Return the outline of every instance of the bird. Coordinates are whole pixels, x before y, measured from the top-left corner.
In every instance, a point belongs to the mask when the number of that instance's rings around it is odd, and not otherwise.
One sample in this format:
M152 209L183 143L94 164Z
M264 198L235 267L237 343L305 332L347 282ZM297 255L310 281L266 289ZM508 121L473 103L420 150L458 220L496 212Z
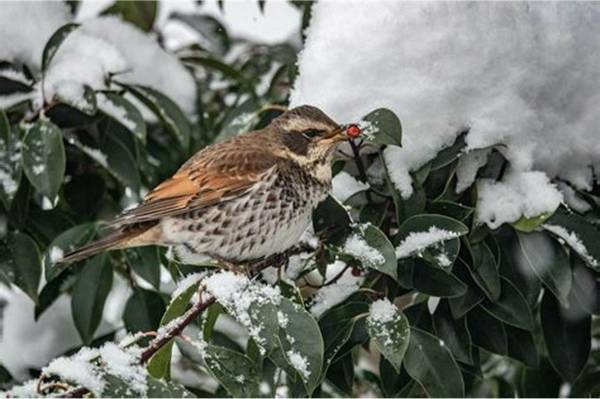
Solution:
M230 139L204 148L195 154L178 169L175 174L150 191L138 205L121 213L110 225L113 231L106 236L65 254L59 262L64 263L79 261L101 252L151 245L172 247L178 260L187 264L201 264L213 260L236 264L263 259L284 252L296 244L312 220L312 212L329 194L332 179L331 162L337 144L359 137L361 130L358 124L340 125L315 106L303 105L289 110L274 119L265 128L241 134Z

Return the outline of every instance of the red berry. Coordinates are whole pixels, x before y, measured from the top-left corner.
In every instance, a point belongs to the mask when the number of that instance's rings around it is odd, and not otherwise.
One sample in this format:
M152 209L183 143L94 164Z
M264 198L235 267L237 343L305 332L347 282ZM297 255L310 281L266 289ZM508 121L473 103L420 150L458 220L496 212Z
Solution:
M346 130L346 133L348 137L352 139L356 138L361 135L361 130L358 126L353 124L354 125L349 125Z

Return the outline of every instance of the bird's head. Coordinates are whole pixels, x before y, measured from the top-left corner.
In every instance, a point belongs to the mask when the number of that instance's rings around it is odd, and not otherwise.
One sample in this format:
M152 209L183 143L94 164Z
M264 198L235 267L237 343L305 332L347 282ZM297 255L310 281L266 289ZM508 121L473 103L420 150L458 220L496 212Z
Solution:
M304 105L289 110L274 120L272 125L290 157L302 164L329 164L336 145L344 141L358 137L361 133L360 129L356 124L340 125L334 121L318 108L312 106Z

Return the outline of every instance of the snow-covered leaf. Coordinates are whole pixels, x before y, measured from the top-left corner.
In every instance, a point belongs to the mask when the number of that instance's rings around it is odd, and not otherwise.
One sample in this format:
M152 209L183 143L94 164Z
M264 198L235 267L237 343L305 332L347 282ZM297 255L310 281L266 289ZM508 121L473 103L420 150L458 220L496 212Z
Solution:
M96 95L98 109L106 115L110 117L134 134L143 144L146 140L146 126L142 115L138 109L130 102L120 95L112 92L98 92Z
M392 365L397 372L400 373L403 359L409 344L410 328L408 320L404 314L393 304L386 299L381 299L371 304L369 315L367 318L367 328L370 336L380 352Z
M175 297L171 301L167 306L160 322L160 326L165 326L171 321L180 316L185 312L191 299L198 287L198 280L185 289ZM174 340L171 341L158 350L150 359L147 366L147 369L150 375L156 378L169 378L170 374L170 369L172 348Z
M468 233L469 229L462 223L457 220L442 215L430 214L419 214L411 217L402 223L393 241L397 243L396 252L396 256L400 259L412 256L417 256L430 246L438 245L448 240L455 239Z
M286 298L282 298L279 311L284 315L286 321L285 326L280 329L279 336L281 352L285 360L289 365L287 370L291 371L299 377L303 383L306 390L309 395L314 391L320 381L322 367L324 360L324 344L319 327L314 318L299 305Z
M41 119L26 131L23 141L23 154L22 159L23 165L23 169L28 179L38 191L52 202L55 200L63 180L66 166L65 152L62 140L62 134L59 128L51 122Z
M399 118L390 110L386 108L379 108L364 116L359 124L362 130L362 134L361 137L368 141L373 143L387 145L385 144L400 146L402 145L402 127Z
M59 47L68 35L74 30L80 26L74 23L68 23L57 30L50 38L46 44L43 51L42 56L42 70L46 71L51 62L51 61Z
M68 105L82 112L87 115L95 115L97 110L97 101L95 92L88 85L84 85L74 82L69 81L56 86L56 94L60 102Z
M460 369L445 343L433 335L420 329L412 327L410 333L410 341L404 359L404 365L409 375L421 385L429 397L464 397L464 383Z
M157 116L178 141L182 148L186 149L188 148L191 132L190 123L181 109L175 102L160 92L149 87L137 85L122 85L125 87Z
M559 300L563 306L568 306L568 297L571 290L572 282L572 273L568 255L562 247L556 243L551 243L547 236L542 233L528 233L530 234L517 233L518 249L522 260L540 280Z
M38 303L38 290L41 274L41 266L39 250L35 242L27 235L23 233L14 232L8 235L7 248L9 257L5 259L1 267L8 275L11 281L31 298L34 302Z
M259 390L260 376L253 361L244 354L222 347L209 344L205 349L205 354L204 358L207 366L210 371L214 376L225 388L234 397L258 397Z
M95 332L101 321L105 302L108 295L111 289L113 280L113 271L108 259L107 254L99 254L87 261L85 266L79 274L73 288L71 299L71 309L74 323L84 343L88 345L92 342Z
M55 278L64 270L69 267L69 264L57 263L62 257L66 253L89 242L95 236L98 226L96 223L85 223L73 227L63 232L59 235L48 245L47 250L44 256L44 261L45 279L49 282Z
M6 209L9 209L11 203L17 192L21 177L21 143L15 129L11 129L5 113L0 110L0 198Z
M600 232L597 228L582 217L575 214L569 214L564 211L559 210L542 225L543 228L553 234L556 238L565 243L583 259L588 266L596 270L600 270L600 247L598 244L600 241Z
M361 262L363 267L374 269L390 276L395 279L397 278L397 263L394 248L383 232L373 225L369 223L359 224L353 226L352 231L341 248L342 253L348 255Z

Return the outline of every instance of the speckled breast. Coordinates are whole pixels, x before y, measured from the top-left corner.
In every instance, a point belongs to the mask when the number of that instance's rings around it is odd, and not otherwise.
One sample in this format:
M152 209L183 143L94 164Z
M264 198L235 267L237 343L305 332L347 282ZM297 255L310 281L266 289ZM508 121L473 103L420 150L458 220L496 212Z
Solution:
M165 219L161 222L163 233L175 247L175 251L180 260L187 263L202 263L212 256L232 261L242 261L256 259L282 252L296 244L311 221L312 212L316 205L326 197L330 185L319 182L299 168L293 168L284 172L275 171L260 182L244 195L217 205L200 209L175 217Z

